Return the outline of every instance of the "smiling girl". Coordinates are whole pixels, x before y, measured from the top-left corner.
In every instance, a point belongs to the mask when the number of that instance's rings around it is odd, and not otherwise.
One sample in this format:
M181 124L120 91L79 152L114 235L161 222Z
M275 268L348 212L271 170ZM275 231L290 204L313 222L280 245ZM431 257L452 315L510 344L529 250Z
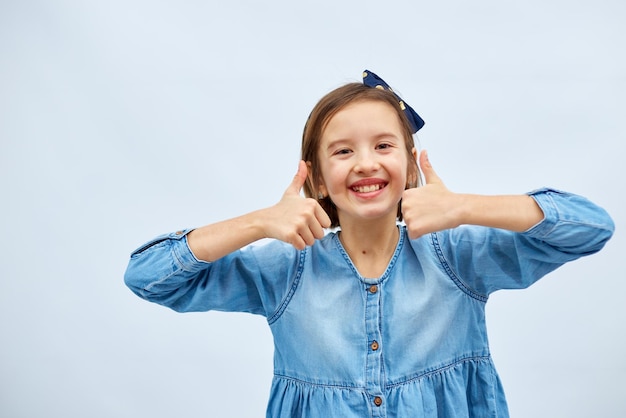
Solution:
M314 107L303 133L302 158L294 178L277 205L215 224L160 236L133 253L124 279L138 296L182 312L215 310L247 312L266 316L275 341L274 375L267 417L508 417L504 393L490 356L485 325L485 307L489 294L500 289L525 288L564 263L599 251L612 235L614 225L606 212L582 197L550 189L541 189L525 195L483 196L449 192L433 169L424 150L418 157L412 135L424 124L420 117L375 75L366 71L364 84L352 83L330 92ZM264 245L249 245L262 238L274 239ZM417 159L426 182L422 186Z

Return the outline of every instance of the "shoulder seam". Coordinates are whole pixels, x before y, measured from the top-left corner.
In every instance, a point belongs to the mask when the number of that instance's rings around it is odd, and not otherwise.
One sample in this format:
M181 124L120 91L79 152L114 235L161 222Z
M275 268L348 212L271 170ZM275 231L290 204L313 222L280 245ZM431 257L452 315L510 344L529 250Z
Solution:
M271 316L267 318L268 325L271 325L275 322L280 318L287 307L296 291L300 281L304 268L304 264L308 247L304 250L300 251L299 258L298 266L293 282L290 287L289 291L283 299L276 310Z
M440 263L444 269L447 274L450 278L460 290L469 296L481 302L486 303L488 299L488 296L479 293L472 289L463 282L455 273L449 265L444 255L438 238L437 233L431 233L431 241L435 251Z

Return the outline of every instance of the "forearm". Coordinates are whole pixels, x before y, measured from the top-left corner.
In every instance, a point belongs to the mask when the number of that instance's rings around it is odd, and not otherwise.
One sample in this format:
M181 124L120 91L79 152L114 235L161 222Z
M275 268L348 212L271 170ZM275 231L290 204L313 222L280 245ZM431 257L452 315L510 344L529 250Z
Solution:
M513 195L489 196L466 194L459 195L461 203L459 206L459 212L460 224L466 224L497 228L509 230L517 232L524 232L543 220L544 214L540 207L533 198L527 195Z
M200 260L211 262L216 260L249 244L265 237L262 226L262 216L263 210L253 212L231 219L219 222L195 229L187 235L187 240L189 247L195 256Z

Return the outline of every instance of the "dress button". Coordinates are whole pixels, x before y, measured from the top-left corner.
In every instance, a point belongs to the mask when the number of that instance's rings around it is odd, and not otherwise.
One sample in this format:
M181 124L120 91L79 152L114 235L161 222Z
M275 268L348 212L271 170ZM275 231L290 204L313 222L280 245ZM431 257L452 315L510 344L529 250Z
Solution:
M179 231L181 230L177 231L176 230L175 235L182 235L183 233L183 231Z
M382 398L377 396L377 397L374 398L374 401L373 401L376 406L381 406L383 402Z
M379 347L379 345L377 341L373 341L370 346L373 351L377 351Z
M369 290L369 292L373 294L377 292L378 290L378 289L377 285L371 285L368 290Z

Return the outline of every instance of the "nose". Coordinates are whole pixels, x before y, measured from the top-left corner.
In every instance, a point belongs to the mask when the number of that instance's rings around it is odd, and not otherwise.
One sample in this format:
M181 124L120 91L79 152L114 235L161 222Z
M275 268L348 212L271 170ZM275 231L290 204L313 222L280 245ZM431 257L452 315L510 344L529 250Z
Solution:
M359 152L356 164L354 167L354 171L360 174L367 174L375 172L380 169L380 165L376 157L373 153L368 151Z

